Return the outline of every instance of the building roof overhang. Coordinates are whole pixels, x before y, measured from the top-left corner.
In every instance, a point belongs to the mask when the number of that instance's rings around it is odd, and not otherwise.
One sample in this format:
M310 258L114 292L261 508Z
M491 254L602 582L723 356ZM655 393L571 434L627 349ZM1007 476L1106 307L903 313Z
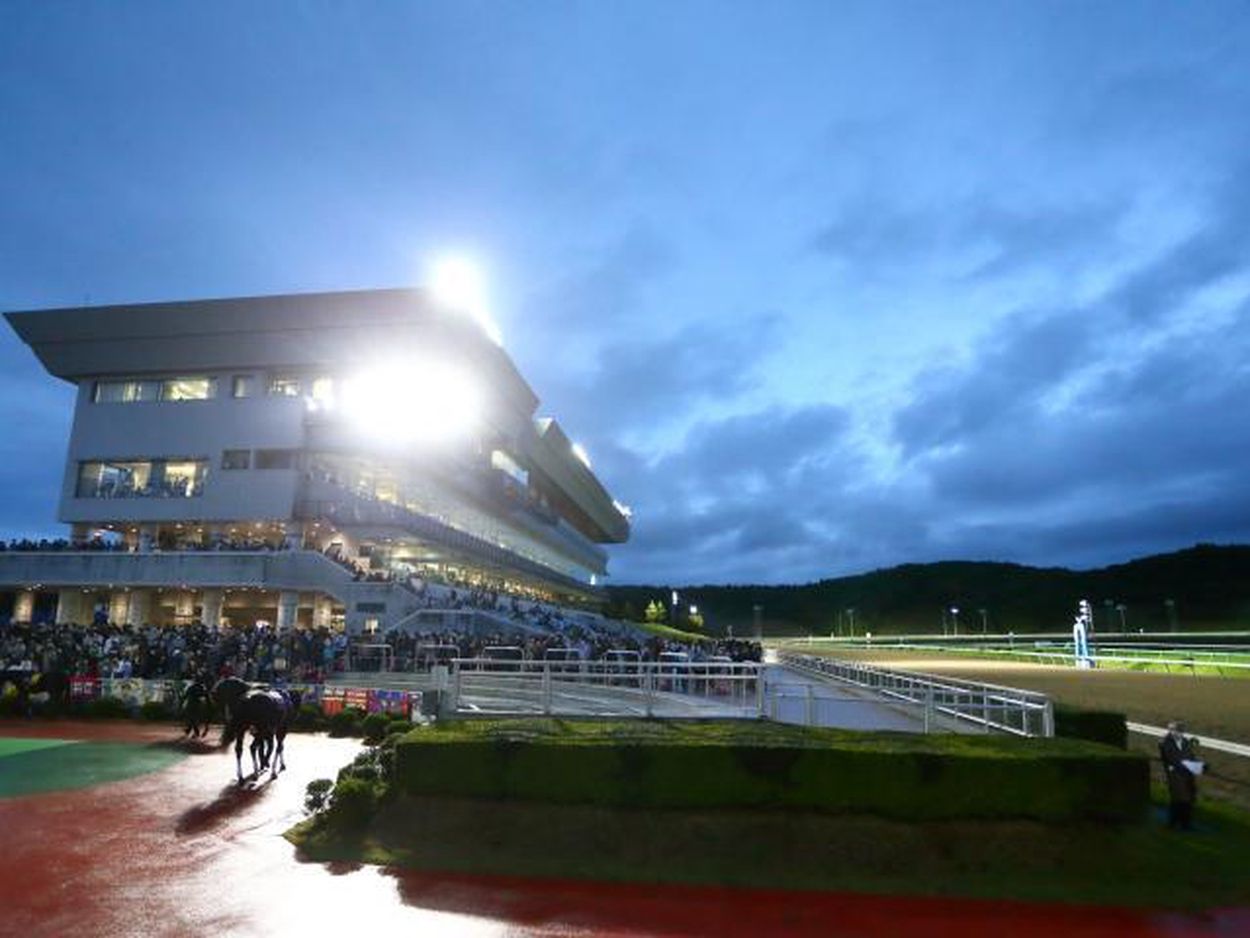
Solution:
M269 369L342 368L393 358L409 350L427 352L432 349L464 358L477 372L487 374L500 393L520 412L530 416L539 400L507 355L470 318L439 308L424 291L415 289L384 289L55 309L6 313L9 323L52 375L73 382L98 376L264 368Z

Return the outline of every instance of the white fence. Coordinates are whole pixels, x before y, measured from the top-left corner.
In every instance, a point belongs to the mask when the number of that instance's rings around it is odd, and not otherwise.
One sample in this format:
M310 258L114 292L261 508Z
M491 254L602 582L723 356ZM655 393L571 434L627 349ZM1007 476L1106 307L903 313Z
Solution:
M461 715L562 715L755 718L762 714L762 684L759 664L723 662L557 661L477 659L452 660L445 710Z
M987 732L997 731L1022 736L1054 736L1053 705L1046 695L1029 691L920 673L881 668L861 663L780 651L777 662L800 673L867 689L879 697L899 703L908 711L919 716L925 732L940 730L946 725L976 726Z

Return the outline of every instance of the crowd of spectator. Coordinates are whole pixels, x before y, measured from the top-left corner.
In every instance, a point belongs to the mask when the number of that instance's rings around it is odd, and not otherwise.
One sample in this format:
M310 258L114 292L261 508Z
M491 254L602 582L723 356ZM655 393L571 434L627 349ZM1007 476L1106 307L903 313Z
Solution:
M693 662L727 658L735 662L760 661L760 645L740 640L717 640L688 644L662 639L620 623L568 620L562 629L543 632L502 629L486 633L462 629L399 631L359 639L353 648L345 634L325 628L306 628L278 631L268 625L241 627L210 627L203 625L135 626L98 622L91 625L0 623L0 672L47 672L94 677L161 679L214 679L232 675L249 680L321 683L334 673L350 669L423 671L454 658L486 657L503 647L522 660L574 659L593 662L620 651L636 653L641 661L660 661L662 653L680 653Z
M100 537L94 537L86 540L74 541L65 538L49 539L18 539L0 542L0 552L61 552L76 551L128 553L137 551L137 545L118 538L108 539ZM207 552L222 551L280 551L289 547L283 540L232 536L228 537L217 537L207 540L163 540L153 547L158 550Z
M735 640L712 640L687 644L628 629L597 629L583 625L572 625L563 633L525 633L500 631L484 634L453 630L391 631L373 641L374 653L357 656L356 663L368 662L367 667L388 667L397 671L426 671L453 658L506 658L510 652L523 661L568 660L592 662L606 659L618 652L636 653L641 662L659 662L664 654L680 654L693 663L725 659L735 662L760 662L762 650L758 643Z
M76 551L104 551L123 552L128 548L119 541L108 541L98 538L83 542L75 543L63 538L34 540L23 538L0 542L0 552L51 552Z
M94 677L163 679L213 679L232 675L255 681L294 681L321 684L328 674L344 666L348 644L345 634L324 628L291 630L280 633L268 626L214 628L199 624L176 626L138 626L98 623L90 625L14 624L0 625L0 671L47 672Z

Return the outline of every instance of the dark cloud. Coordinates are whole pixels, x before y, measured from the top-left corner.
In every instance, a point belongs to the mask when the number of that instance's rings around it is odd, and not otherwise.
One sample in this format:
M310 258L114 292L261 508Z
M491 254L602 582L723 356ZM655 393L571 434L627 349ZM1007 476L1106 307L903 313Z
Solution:
M619 479L622 490L645 493L646 510L637 514L632 543L619 552L618 563L622 576L641 581L680 564L683 569L701 571L710 579L753 568L772 571L769 578L781 578L820 564L831 537L812 522L825 513L826 489L840 489L854 474L856 465L847 436L849 421L845 411L829 404L790 409L777 408L696 424L675 452L649 463L636 459L629 474Z
M544 387L544 400L566 425L597 444L628 429L660 427L695 413L710 401L729 399L755 385L761 360L776 343L780 321L769 314L735 320L729 327L714 321L698 321L679 327L676 331L637 336L625 330L606 341L597 353L594 370L585 375L567 373Z
M617 237L582 257L572 257L567 268L528 297L521 306L521 318L526 325L539 323L543 334L553 337L564 335L571 329L599 334L611 332L639 314L648 288L677 268L679 260L676 247L651 224L644 221L635 221Z
M893 423L894 437L908 456L937 447L959 445L996 423L1018 419L1037 407L1043 395L1089 362L1089 355L1097 335L1097 326L1085 310L1050 313L1028 313L1009 318L975 349L968 364L939 367L923 372L912 385L910 400L895 413Z
M1103 251L1113 242L1115 229L1127 206L1105 197L1095 202L1079 200L1060 203L1003 203L999 197L987 194L979 198L924 207L903 207L886 198L858 200L842 208L831 222L812 235L809 245L817 253L844 261L859 274L904 274L924 263L946 269L947 276L969 279L1001 277L1029 267L1088 259L1091 253ZM950 259L965 256L976 259L967 270Z
M1158 258L1142 267L1120 285L1109 298L1109 306L1126 312L1134 321L1149 323L1176 309L1203 288L1231 275L1250 268L1250 161L1237 167L1209 196L1208 210L1194 232L1168 249Z

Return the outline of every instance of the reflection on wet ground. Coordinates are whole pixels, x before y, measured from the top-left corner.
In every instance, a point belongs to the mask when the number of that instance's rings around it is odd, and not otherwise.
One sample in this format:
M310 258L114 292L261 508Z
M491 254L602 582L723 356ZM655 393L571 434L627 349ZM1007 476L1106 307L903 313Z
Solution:
M236 786L233 753L183 742L196 755L162 771L89 789L0 800L0 931L26 936L97 935L345 935L362 929L453 936L688 936L862 935L951 936L1229 936L1250 934L1250 910L1206 916L1156 915L1129 911L954 900L798 893L461 876L347 864L300 863L281 833L301 817L304 786L314 778L332 778L357 750L355 741L296 735L288 739L288 770L275 780ZM129 724L0 724L0 736L32 735L170 743L177 729Z

